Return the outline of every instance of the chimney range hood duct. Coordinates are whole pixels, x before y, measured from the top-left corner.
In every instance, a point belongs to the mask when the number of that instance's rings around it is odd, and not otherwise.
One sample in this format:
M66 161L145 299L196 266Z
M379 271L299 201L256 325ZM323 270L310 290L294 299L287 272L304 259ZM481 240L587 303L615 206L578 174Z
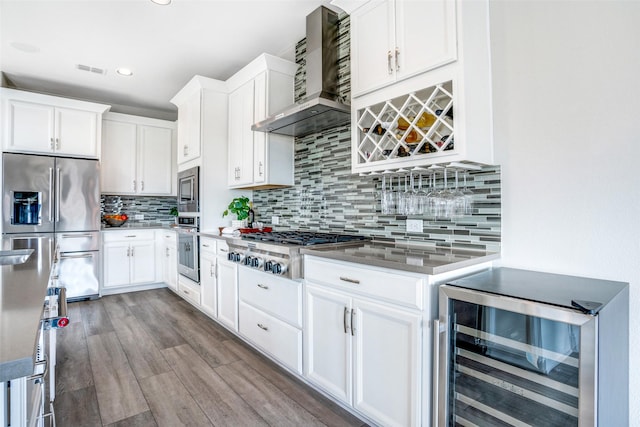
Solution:
M253 125L251 130L300 137L351 123L350 105L341 102L337 94L338 66L338 51L337 47L338 25L338 15L334 12L321 6L306 17L306 87L307 95L305 99Z

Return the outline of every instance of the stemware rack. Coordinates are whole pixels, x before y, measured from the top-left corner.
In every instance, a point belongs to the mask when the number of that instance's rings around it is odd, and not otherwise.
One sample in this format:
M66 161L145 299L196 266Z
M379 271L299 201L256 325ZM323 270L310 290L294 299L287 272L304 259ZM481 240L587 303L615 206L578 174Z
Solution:
M358 133L355 159L356 167L360 165L389 164L397 163L407 159L416 160L420 159L431 160L449 152L455 152L454 98L452 81L447 81L433 86L360 109L357 113L357 129Z

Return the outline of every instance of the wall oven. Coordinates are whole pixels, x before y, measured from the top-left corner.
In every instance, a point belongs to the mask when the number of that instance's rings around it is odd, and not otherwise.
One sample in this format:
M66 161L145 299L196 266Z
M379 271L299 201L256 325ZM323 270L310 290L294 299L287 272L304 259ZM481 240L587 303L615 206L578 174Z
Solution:
M187 169L178 173L178 183L177 187L178 193L178 211L185 213L195 213L199 212L199 167L192 167L194 168Z
M178 273L199 284L199 216L178 216L177 236L178 242Z

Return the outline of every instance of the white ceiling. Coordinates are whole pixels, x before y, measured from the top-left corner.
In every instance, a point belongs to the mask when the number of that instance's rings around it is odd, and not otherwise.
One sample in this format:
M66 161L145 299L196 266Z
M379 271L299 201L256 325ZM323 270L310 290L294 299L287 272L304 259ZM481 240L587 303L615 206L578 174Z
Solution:
M294 45L305 36L305 16L321 5L329 6L329 0L174 0L169 6L159 6L148 0L0 0L0 69L4 74L6 86L111 104L114 111L173 120L177 118L177 110L169 101L195 74L225 80L261 53L265 52L293 59ZM78 63L106 70L104 75L77 70ZM119 76L115 71L118 67L128 67L135 73L130 77Z

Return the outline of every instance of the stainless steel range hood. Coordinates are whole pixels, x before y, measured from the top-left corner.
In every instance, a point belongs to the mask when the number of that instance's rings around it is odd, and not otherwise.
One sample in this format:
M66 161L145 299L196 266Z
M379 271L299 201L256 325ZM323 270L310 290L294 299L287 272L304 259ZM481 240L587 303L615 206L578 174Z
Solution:
M350 105L341 102L337 94L338 66L338 51L337 47L338 27L338 17L336 13L324 7L320 7L306 17L306 85L307 97L301 101L252 126L252 130L300 137L330 129L350 123L351 118Z

